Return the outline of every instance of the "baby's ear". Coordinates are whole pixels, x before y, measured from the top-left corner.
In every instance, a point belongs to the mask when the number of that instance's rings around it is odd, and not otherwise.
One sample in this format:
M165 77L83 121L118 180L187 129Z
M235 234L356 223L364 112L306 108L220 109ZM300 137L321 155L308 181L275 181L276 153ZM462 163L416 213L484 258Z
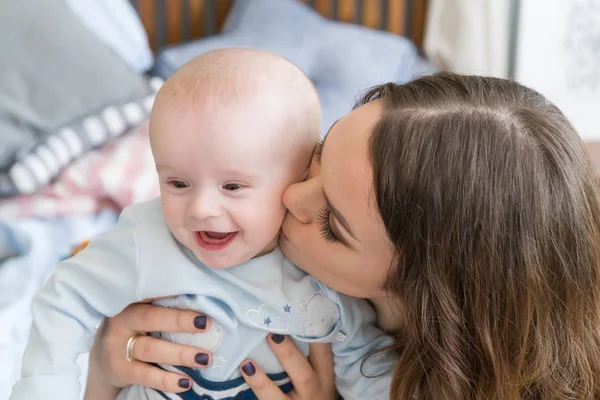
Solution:
M305 301L300 301L299 304L299 310L303 312L307 310L307 302Z

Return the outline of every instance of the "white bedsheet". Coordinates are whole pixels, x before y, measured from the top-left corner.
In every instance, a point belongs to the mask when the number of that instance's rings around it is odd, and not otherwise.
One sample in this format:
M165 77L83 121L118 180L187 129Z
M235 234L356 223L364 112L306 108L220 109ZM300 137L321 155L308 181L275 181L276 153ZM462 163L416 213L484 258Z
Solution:
M52 273L55 266L62 258L69 254L72 248L83 241L92 238L114 226L118 215L112 211L104 211L96 215L62 217L44 220L32 218L0 222L0 239L5 247L9 248L19 255L8 259L0 264L0 400L8 400L13 385L20 376L20 367L31 321L30 304L33 295ZM83 385L87 371L87 354L79 359L83 371L81 379Z

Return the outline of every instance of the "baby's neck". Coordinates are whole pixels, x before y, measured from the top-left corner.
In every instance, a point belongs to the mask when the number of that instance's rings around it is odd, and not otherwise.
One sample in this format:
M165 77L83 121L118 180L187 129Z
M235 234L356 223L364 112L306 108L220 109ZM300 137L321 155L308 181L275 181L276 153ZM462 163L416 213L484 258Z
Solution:
M402 328L403 322L403 318L400 314L397 308L394 308L390 300L387 296L383 296L369 299L374 307L377 315L377 324L379 328L390 334L398 333Z
M279 236L277 235L278 236L274 237L272 241L261 251L254 257L252 258L257 258L271 252L278 246L278 242Z

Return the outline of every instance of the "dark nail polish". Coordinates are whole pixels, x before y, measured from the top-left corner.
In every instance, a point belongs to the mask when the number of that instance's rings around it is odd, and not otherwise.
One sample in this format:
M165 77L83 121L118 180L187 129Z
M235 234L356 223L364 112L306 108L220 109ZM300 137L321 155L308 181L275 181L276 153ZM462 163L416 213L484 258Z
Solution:
M197 353L195 357L195 361L197 364L205 366L208 365L209 361L209 355L205 353Z
M285 336L280 334L272 334L271 337L274 343L279 344L285 339Z
M179 387L184 388L189 388L190 384L190 380L186 378L181 378L178 383Z
M207 320L206 316L197 316L194 320L194 326L198 329L205 329L207 324Z
M256 370L254 366L251 362L247 362L242 368L242 369L246 375L251 376L252 376L255 374Z

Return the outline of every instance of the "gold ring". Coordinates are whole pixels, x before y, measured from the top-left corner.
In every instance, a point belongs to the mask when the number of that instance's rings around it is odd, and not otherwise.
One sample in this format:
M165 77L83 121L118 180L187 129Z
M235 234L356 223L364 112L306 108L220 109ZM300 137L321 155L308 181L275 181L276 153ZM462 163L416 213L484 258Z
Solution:
M134 351L134 346L136 341L139 337L144 335L139 334L135 334L128 339L126 347L126 354L125 359L129 362L131 362L137 359L135 356Z

